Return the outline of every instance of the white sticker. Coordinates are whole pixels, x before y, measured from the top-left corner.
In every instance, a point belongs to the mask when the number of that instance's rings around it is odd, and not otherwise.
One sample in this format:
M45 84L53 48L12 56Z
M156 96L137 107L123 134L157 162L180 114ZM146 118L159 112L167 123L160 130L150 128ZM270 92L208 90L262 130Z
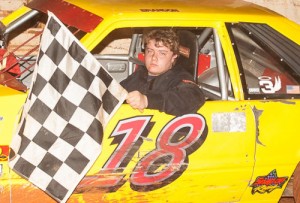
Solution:
M249 88L248 91L249 94L260 94L260 89L258 88Z
M212 124L213 132L245 132L246 130L246 116L244 112L228 112L226 113L214 113L212 116Z
M286 88L286 93L291 94L299 94L300 92L300 86L298 85L287 85Z

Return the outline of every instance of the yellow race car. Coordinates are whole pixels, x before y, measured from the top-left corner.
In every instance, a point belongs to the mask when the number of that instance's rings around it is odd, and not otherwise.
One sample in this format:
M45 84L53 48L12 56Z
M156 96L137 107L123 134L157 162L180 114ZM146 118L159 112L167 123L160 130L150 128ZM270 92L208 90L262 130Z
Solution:
M142 37L146 30L157 28L171 28L179 32L181 45L188 50L188 57L181 56L176 63L183 63L205 95L206 101L196 114L189 114L177 117L155 110L147 109L142 112L133 109L126 103L122 104L107 125L102 137L102 152L68 199L70 202L277 202L283 197L289 196L300 202L300 156L300 127L298 119L300 112L300 26L278 14L267 9L248 2L231 0L213 0L209 1L189 0L150 1L92 0L33 0L0 21L0 60L1 64L0 81L0 201L4 203L9 202L56 202L44 192L8 166L10 152L9 147L15 134L30 87L39 45L40 37L47 19L48 11L55 14L118 82L126 78L135 71L136 67L143 63L143 51Z

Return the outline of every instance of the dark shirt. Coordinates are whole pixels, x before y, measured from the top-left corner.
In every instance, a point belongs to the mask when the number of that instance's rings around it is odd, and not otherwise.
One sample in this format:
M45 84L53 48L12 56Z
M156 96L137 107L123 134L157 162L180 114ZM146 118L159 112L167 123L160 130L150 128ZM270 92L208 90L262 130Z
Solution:
M205 100L204 95L201 90L193 81L193 77L187 72L183 70L179 69L175 70L171 69L164 73L158 76L149 76L146 67L140 67L132 74L127 78L121 82L121 85L129 92L136 90L143 94L147 96L149 109L156 109L163 112L177 116L189 113L196 113L199 108L204 104Z

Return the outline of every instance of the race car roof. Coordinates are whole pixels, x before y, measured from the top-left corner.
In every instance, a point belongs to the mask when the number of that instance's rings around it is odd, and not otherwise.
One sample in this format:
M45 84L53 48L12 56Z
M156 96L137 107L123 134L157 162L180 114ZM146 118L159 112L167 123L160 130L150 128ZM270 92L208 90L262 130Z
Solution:
M273 13L273 12L263 7L256 5L252 3L241 0L175 0L112 0L64 0L85 9L95 14L97 14L103 17L107 15L113 15L125 13L157 12L168 12L170 13L175 12L192 13L215 14L217 13L222 14L234 14L238 15L249 14L255 14L257 15L269 13Z
M191 18L204 19L202 20L245 21L253 20L259 22L263 17L281 16L266 8L256 5L252 3L240 0L156 0L91 0L32 0L27 6L31 8L45 12L49 10L56 14L64 23L78 28L87 32L89 32L95 28L103 19L110 18L135 18L154 17L158 18L167 17L171 18L173 17L180 18L184 17L186 19Z

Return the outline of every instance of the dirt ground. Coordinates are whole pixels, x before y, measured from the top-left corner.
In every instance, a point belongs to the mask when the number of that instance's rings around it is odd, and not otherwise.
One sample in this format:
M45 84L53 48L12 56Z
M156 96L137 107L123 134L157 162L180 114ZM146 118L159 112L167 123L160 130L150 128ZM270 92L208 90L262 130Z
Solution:
M281 198L279 202L280 203L295 203L294 198Z

